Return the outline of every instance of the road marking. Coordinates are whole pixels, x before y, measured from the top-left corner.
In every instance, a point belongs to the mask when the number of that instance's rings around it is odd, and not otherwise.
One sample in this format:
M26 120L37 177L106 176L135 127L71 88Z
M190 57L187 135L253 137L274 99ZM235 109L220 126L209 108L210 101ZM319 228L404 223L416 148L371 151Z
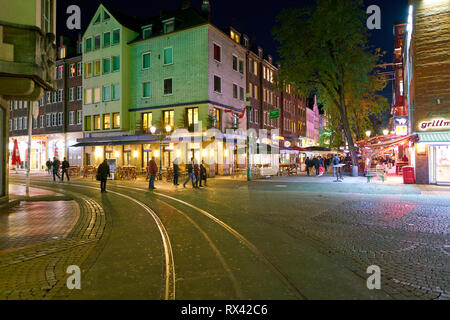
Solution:
M285 188L288 186L286 185L275 185L276 188Z

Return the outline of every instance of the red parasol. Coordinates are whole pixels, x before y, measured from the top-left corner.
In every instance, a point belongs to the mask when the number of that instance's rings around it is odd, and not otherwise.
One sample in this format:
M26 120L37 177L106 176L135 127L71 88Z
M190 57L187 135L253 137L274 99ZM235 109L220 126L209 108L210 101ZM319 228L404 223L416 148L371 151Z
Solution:
M12 166L14 166L21 163L20 154L17 139L15 139L14 142L14 146L12 156Z

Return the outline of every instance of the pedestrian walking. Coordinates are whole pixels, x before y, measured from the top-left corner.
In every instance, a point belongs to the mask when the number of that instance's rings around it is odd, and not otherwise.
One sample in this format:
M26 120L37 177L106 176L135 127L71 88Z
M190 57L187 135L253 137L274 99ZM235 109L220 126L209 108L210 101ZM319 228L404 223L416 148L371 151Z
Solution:
M49 158L47 162L46 163L47 170L48 174L51 174L52 162L50 158Z
M179 185L178 181L179 177L179 162L178 158L176 158L173 163L173 182L175 186L177 186Z
M191 160L189 164L187 164L187 168L188 176L186 180L183 184L183 187L186 188L186 183L188 183L190 179L192 181L192 185L194 189L195 188L194 177L194 158L191 158Z
M200 185L198 186L202 187L202 181L204 181L204 185L206 188L207 184L207 172L206 167L204 161L204 160L201 161L200 170Z
M332 161L333 168L334 172L334 174L336 177L337 181L340 181L342 178L341 168L337 166L341 163L340 159L337 154L336 154Z
M70 165L66 158L65 157L62 163L62 167L61 165L62 171L61 180L64 181L64 175L66 175L68 181L70 181L70 178L68 172L68 167L69 169Z
M151 159L148 163L147 169L150 177L149 182L149 189L152 190L156 189L154 185L155 179L156 179L156 175L158 172L158 168L154 157L153 155Z
M307 157L305 161L306 170L307 174L307 176L311 176L310 175L311 161L309 157Z
M194 164L195 186L195 188L199 188L200 174L200 167L198 163L196 161Z
M313 163L315 168L316 174L316 176L319 175L319 169L320 163L318 158L316 157L313 158Z
M61 178L59 174L60 162L56 157L52 158L54 159L52 163L53 180L55 183L56 179L57 176L60 181Z
M100 181L101 191L102 192L106 192L106 186L107 180L110 175L110 169L106 158L104 160L100 165L98 168L97 173L97 180Z

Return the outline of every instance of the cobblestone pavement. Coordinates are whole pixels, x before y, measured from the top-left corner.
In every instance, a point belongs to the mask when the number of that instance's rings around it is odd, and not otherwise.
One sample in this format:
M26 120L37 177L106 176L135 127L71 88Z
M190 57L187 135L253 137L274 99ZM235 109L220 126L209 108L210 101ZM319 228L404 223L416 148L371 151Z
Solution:
M24 200L20 204L9 209L1 209L0 214L0 299L48 299L53 297L65 283L67 267L71 265L81 265L94 248L97 241L101 238L105 225L105 215L103 209L93 200L73 194L64 201L59 201L61 194L48 190L36 188L31 188L30 197L24 198L24 187L12 185L11 190L16 193L11 197ZM77 200L68 200L72 198Z
M309 299L450 299L450 189L430 186L354 183L338 184L283 178L273 181L249 182L227 179L209 179L207 188L196 190L189 188L177 188L167 183L157 182L157 191L149 192L145 181L121 182L108 182L108 188L128 195L146 204L158 213L172 240L177 272L177 299L234 299L239 298L262 299L284 299L290 297L243 245L204 216L197 208L215 217L244 236L251 243ZM80 208L80 218L71 233L64 239L0 255L0 281L6 282L6 290L0 289L0 298L68 298L159 299L158 289L161 284L160 246L155 227L148 220L148 214L142 213L130 203L111 194L91 196L89 191L75 185L98 186L92 179L73 179L74 186L54 184L52 191L72 193ZM65 269L69 264L81 264L86 273L85 291L70 294L64 289ZM366 286L367 266L377 265L381 268L382 290L368 290ZM176 200L180 200L194 207L183 205ZM85 212L98 212L89 215Z

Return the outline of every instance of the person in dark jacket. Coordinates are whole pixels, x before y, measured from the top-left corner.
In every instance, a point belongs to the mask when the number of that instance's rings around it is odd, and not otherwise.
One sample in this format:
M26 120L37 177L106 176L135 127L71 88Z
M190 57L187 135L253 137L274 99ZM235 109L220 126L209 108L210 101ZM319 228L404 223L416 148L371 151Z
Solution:
M190 179L192 181L192 185L194 189L195 188L194 177L194 158L191 158L191 160L189 164L187 164L188 177L184 183L183 185L185 189L186 187L186 183L188 183Z
M150 176L149 183L149 189L152 190L156 189L154 185L155 179L156 179L156 175L158 172L158 168L155 159L154 155L149 162L147 167L149 176Z
M176 158L173 163L173 182L175 186L177 186L179 185L178 181L179 175L179 166L178 162L179 162L178 158Z
M204 185L206 188L207 184L207 172L206 167L204 161L204 160L201 161L200 170L200 182L199 186L202 187L202 182L204 179Z
M70 165L66 158L65 157L62 163L62 167L61 165L62 171L61 180L64 181L64 175L66 175L68 181L70 181L70 178L68 172L68 167L69 169Z
M49 158L47 162L46 163L47 170L48 174L51 174L52 162L50 158Z
M336 166L340 164L340 159L337 154L336 154L332 161L333 168L334 170L334 174L336 177L337 181L340 181L342 177L341 168Z
M195 182L195 188L199 188L200 174L200 167L198 163L197 164L197 160L194 164L194 168Z
M101 192L106 192L106 186L107 180L110 175L110 169L106 158L104 160L100 165L98 168L97 175L97 180L99 180L101 184Z
M58 177L58 179L62 179L61 178L59 174L60 162L55 156L54 159L52 163L53 173L53 181L56 181L56 177Z
M307 174L307 176L310 176L310 169L312 165L311 166L311 161L309 157L307 157L305 161L306 170Z
M319 170L320 162L318 158L316 157L314 157L313 160L313 164L315 168L316 174L317 175L319 175Z

